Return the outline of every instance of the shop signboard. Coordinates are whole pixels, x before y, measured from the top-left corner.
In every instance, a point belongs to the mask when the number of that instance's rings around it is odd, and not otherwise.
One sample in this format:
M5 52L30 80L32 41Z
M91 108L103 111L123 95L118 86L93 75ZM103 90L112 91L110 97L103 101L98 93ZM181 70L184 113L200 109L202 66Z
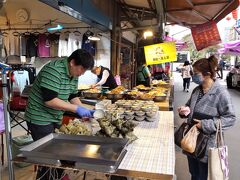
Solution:
M221 43L221 40L219 32L217 27L216 22L212 21L205 23L201 25L197 25L197 26L191 28L191 30L193 38L196 48L198 51L203 49L209 46L215 45Z
M167 62L172 62L177 60L177 54L175 42L164 42L166 43L152 44L154 45L144 46L144 50L146 62L147 65L160 64Z
M177 62L182 63L184 63L186 61L190 61L190 52L188 51L178 51L177 54Z

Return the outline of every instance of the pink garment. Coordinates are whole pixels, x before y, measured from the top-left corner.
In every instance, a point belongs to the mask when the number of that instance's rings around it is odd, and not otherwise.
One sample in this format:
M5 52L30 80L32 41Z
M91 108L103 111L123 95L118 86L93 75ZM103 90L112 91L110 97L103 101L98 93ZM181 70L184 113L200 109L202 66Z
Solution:
M165 36L164 39L164 41L178 41L172 37L168 36Z
M61 179L64 180L70 180L69 176L67 174Z
M170 74L170 67L171 69L170 63L165 63L165 72L166 74Z
M181 51L183 49L188 47L187 42L185 42L181 41L169 36L165 36L164 39L164 41L169 42L174 41L175 42L177 51Z
M119 87L121 84L121 80L119 75L117 75L114 77L117 84Z
M50 57L50 42L48 38L45 34L40 34L38 40L38 56L41 57Z
M4 104L0 103L0 132L4 132L5 131L5 127L4 114L3 105Z
M157 65L153 65L152 68L153 73L163 72L164 70L162 64L155 64Z

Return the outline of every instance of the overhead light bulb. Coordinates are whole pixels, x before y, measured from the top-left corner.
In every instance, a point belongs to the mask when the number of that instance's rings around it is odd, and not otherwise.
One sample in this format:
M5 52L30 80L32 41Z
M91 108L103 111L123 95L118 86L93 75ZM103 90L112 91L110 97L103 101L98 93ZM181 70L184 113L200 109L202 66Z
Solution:
M152 37L153 36L153 32L149 30L147 31L145 31L143 35L145 40L147 38L149 37Z
M54 31L63 29L63 26L59 24L55 27L50 27L46 29L49 31Z
M89 36L88 39L92 41L99 41L100 39L100 37L93 35L94 36Z

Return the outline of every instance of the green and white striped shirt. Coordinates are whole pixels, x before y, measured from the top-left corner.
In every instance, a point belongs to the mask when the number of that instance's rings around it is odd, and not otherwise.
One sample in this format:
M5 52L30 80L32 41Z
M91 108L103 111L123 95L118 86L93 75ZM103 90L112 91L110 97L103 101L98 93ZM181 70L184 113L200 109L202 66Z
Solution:
M46 106L42 96L42 92L41 87L49 89L58 93L58 98L67 102L70 94L77 94L78 78L70 77L67 59L62 60L58 60L52 61L44 66L39 73L35 80L29 96L28 103L25 113L25 117L26 121L36 124L41 125L46 125L55 122L60 124L61 122L64 111L51 108Z

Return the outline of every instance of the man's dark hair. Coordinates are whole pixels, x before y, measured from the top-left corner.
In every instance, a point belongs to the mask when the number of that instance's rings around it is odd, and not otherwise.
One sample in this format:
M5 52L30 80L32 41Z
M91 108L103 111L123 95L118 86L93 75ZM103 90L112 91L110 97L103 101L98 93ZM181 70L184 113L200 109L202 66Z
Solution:
M83 66L83 68L87 70L88 69L92 69L94 65L94 60L92 55L87 51L83 49L78 49L74 51L68 58L68 62L70 62L72 60L74 61L75 65L79 65Z

